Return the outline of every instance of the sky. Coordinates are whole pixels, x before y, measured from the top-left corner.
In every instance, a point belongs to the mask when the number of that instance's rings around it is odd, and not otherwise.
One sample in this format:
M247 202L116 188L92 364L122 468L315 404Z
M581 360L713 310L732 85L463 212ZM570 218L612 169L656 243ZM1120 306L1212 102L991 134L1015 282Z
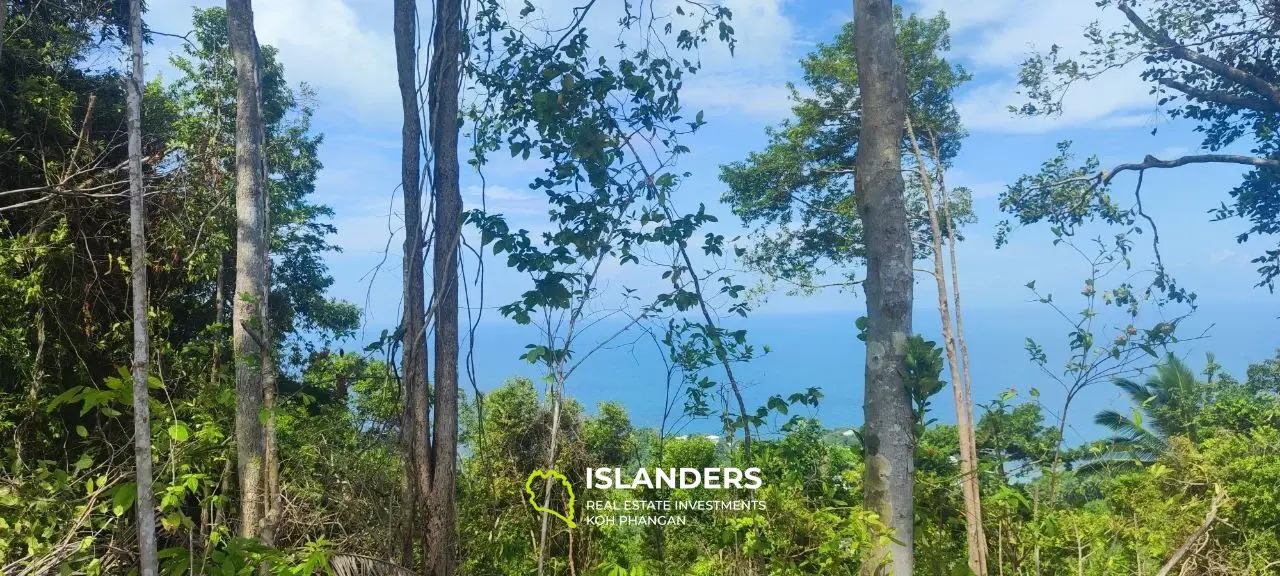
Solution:
M1114 16L1083 0L987 0L983 2L912 0L905 8L926 15L948 12L954 45L949 58L974 74L956 98L961 117L971 134L948 177L950 185L972 188L978 222L970 227L960 248L960 271L976 401L981 405L1014 388L1024 400L1035 387L1050 414L1060 409L1063 391L1028 362L1022 343L1033 336L1050 351L1050 366L1061 366L1067 329L1062 319L1032 298L1025 284L1031 280L1075 307L1087 269L1074 252L1052 243L1044 229L1017 229L1010 245L996 249L993 230L1001 219L997 195L1021 174L1034 172L1061 140L1072 140L1077 151L1098 155L1104 166L1140 159L1148 153L1164 159L1197 150L1199 140L1189 126L1160 114L1135 68L1117 70L1068 93L1062 116L1032 120L1010 116L1005 107L1016 102L1017 65L1029 54L1058 43L1069 54L1084 46L1083 29L1091 21L1115 22ZM276 47L291 83L307 82L316 92L315 128L325 135L315 200L333 207L341 252L328 257L334 295L364 308L363 343L398 321L400 281L399 110L389 1L381 0L257 0L254 8L259 41ZM701 202L720 218L715 230L731 237L742 232L741 223L718 200L725 188L716 178L720 166L763 148L766 128L789 116L788 81L799 82L798 60L851 19L852 3L791 0L729 0L738 46L733 54L714 44L703 50L704 71L686 82L681 98L687 109L704 111L708 125L685 142L692 150L679 167L694 174L679 190L681 208L691 209ZM1223 202L1242 171L1224 166L1196 166L1148 173L1143 188L1149 212L1160 225L1163 261L1182 284L1200 295L1200 307L1184 330L1206 336L1175 349L1199 367L1209 351L1230 371L1242 376L1246 365L1272 356L1280 342L1280 299L1255 285L1258 276L1249 261L1262 245L1235 243L1242 221L1211 222L1207 211ZM770 294L749 319L726 319L726 328L746 328L753 342L770 345L770 354L739 369L750 405L817 385L826 399L812 414L831 426L855 425L861 420L863 352L853 320L866 312L861 294L832 292L806 298L779 293ZM607 400L623 402L639 425L656 425L661 416L665 369L643 337L617 339L586 361L567 389L589 406ZM538 376L538 370L518 359L536 334L486 309L475 342L476 384L485 391L512 375ZM545 214L543 201L526 187L539 168L526 162L500 161L487 166L482 188L488 207L533 230ZM1090 417L1102 406L1126 406L1116 388L1104 384L1090 389L1072 406L1068 441L1097 436ZM214 6L217 2L152 2L146 18L150 29L180 36L190 29L191 8ZM510 302L528 282L491 258L486 263L485 307ZM931 276L917 275L915 328L927 337L938 339L936 292ZM160 36L149 49L147 76L173 77L167 58L182 41ZM474 207L481 197L481 179L464 166L464 201ZM563 18L573 4L555 0L536 1L548 19ZM935 417L954 422L949 390L935 398ZM1132 173L1115 179L1117 192L1134 186ZM646 281L621 270L616 283ZM604 29L610 20L604 13L587 25ZM1149 247L1140 242L1140 259L1150 259ZM590 338L610 333L608 320ZM715 429L715 422L692 426Z

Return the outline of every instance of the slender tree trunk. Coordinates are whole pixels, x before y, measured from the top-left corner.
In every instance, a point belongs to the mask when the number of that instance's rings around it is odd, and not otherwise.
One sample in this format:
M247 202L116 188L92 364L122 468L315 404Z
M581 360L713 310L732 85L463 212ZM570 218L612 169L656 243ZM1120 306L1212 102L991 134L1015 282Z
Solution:
M907 224L901 163L901 145L905 120L906 82L896 44L892 0L855 0L855 49L863 111L855 165L855 187L858 210L865 231L867 274L864 284L868 314L864 405L865 445L864 504L879 517L891 534L876 530L872 538L891 535L892 539L874 545L864 563L864 573L909 576L913 571L914 417L910 397L903 381L902 369L907 339L911 332L913 291L912 242Z
M264 430L264 487L265 491L263 541L274 545L276 528L279 520L280 478L279 460L275 413L277 398L277 370L273 346L274 341L270 320L270 308L271 264L269 253L264 259L265 267L264 274L265 280L261 308L262 318L261 322L263 339L267 344L261 356L261 366L263 382L263 405L266 416L263 420ZM270 233L269 206L266 230Z
M43 306L38 306L35 318L35 326L36 348L32 361L32 375L28 393L28 400L33 404L38 401L43 386L44 372L44 352L47 339Z
M943 216L946 223L946 243L948 248L952 291L954 303L955 339L959 345L960 361L963 378L963 385L962 389L969 427L969 438L971 449L971 459L974 464L975 474L980 463L976 450L976 422L973 412L974 405L971 382L970 359L964 331L960 286L958 277L957 238L955 231L955 223L949 210L949 191L946 184L944 172L939 165L938 172L938 186ZM984 561L989 557L986 537L981 515L978 515L979 534ZM940 157L936 136L930 133L928 137L934 159ZM1003 455L1000 455L998 472L1003 479L1005 475ZM975 488L980 500L980 483L975 481ZM979 500L979 512L981 507Z
M261 170L261 160L264 150L257 50L257 42L253 23L252 0L227 0L228 40L236 67L237 96L236 145L236 272L232 327L236 372L236 434L238 475L240 488L240 534L244 537L259 537L265 512L264 459L264 427L259 417L264 405L262 363L261 356L267 343L261 324L261 299L265 292L266 192Z
M130 224L133 328L134 344L132 368L133 383L134 437L137 494L135 504L138 523L139 571L142 576L157 576L158 568L153 488L148 376L149 368L149 353L147 265L141 131L141 108L143 77L143 44L141 20L141 0L130 0L129 5L129 39L131 55L131 73L127 83L127 109L130 198ZM0 3L0 14L8 10Z
M226 256L220 253L216 274L214 300L214 307L215 313L214 324L222 324L224 313ZM215 335L211 344L210 367L210 385L216 384L219 367L220 345L223 332L219 329Z
M7 18L8 4L8 0L0 0L0 60L3 60L3 41L5 37L4 31Z
M546 470L550 470L554 468L556 456L562 404L561 399L563 388L563 377L558 373L551 388L552 404L552 418ZM543 576L545 572L545 566L548 554L549 513L542 512L539 546L538 576ZM553 480L549 473L544 486L543 509L550 510Z
M263 420L264 428L264 518L262 538L265 543L274 545L276 528L279 520L280 474L275 412L277 396L277 369L274 351L274 335L270 320L270 300L272 276L272 262L270 258L272 235L270 183L266 150L265 127L259 122L257 139L265 146L257 167L264 187L263 198L264 223L263 262L263 290L260 302L261 332L264 348L260 357L263 383L263 405L266 416ZM255 45L258 79L257 85L258 101L262 103L262 74L266 67L260 45Z
M687 241L681 240L678 244L679 254L688 271L707 329L716 334L713 343L716 355L724 370L737 404L744 434L743 452L745 465L750 466L752 462L752 433L740 384L734 374L728 353L722 341L723 333L709 311L701 283L688 252ZM674 221L674 212L664 203L663 208L668 220Z
M962 495L965 514L966 536L968 551L968 566L975 576L987 576L985 535L982 524L979 483L972 414L968 407L970 400L966 394L958 356L955 336L952 329L952 319L948 300L950 293L947 285L943 261L943 236L929 168L921 151L912 122L909 117L906 121L906 127L926 203L927 212L931 228L932 256L937 292L939 317L952 381L953 396L957 417Z
M959 347L964 384L963 389L966 399L966 407L969 412L969 421L974 424L972 389L970 371L970 360L964 329L958 274L958 262L956 244L955 222L949 210L949 191L945 181L944 171L938 168L938 182L943 215L947 226L946 233L950 267L952 292L954 296L954 312L956 337ZM936 137L930 132L929 136L933 157L938 159L940 155ZM976 438L974 443L976 452ZM1004 473L1002 466L1000 472Z
M427 493L430 487L428 453L427 370L425 316L424 249L421 194L421 119L417 87L416 0L395 0L393 24L399 86L403 110L401 183L404 203L405 238L403 253L402 379L403 383L402 437L401 446L405 469L402 499L402 529L398 535L402 540L402 564L408 568L414 565L413 545L418 527L419 507L428 505Z
M432 445L431 506L429 514L428 573L432 576L453 576L456 570L456 466L458 435L459 282L457 265L461 232L462 202L460 192L458 150L459 118L460 64L462 56L462 0L435 0L435 8L432 56L429 71L429 139L434 161L432 175L435 215L433 258L433 305L435 312L435 425Z

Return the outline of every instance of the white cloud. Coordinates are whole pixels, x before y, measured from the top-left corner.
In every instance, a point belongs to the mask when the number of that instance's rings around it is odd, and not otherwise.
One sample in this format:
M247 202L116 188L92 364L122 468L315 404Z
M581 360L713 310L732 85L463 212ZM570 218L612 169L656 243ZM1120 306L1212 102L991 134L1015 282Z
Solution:
M390 31L390 11L388 7L385 29L375 30L361 27L354 9L341 0L276 0L260 3L255 9L255 22L261 42L278 48L287 73L293 81L304 81L318 88L320 100L332 99L326 109L348 109L368 118L382 121L398 119L400 115L394 46Z
M694 110L715 111L740 116L744 115L765 122L776 122L790 116L792 104L790 91L783 82L762 82L740 74L720 74L716 75L705 75L685 85L681 91L682 106Z
M1153 98L1148 94L1146 84L1139 78L1136 70L1122 69L1109 72L1093 82L1075 86L1064 96L1062 114L1055 116L1017 117L1007 107L1022 102L1016 83L1011 77L1017 70L1010 70L1004 78L973 87L959 95L956 105L964 124L971 129L1008 133L1040 133L1074 127L1107 128L1153 124L1159 120Z
M1009 14L1017 9L1019 2L1015 0L989 0L982 2L976 2L965 6L960 10L953 10L955 3L949 0L921 0L915 3L917 11L928 14L945 11L950 22L953 34L962 32L991 23L1005 20Z
M966 5L963 10L950 10L955 4L947 0L920 0L916 3L921 13L932 14L944 9L952 23L954 54L982 80L961 95L956 102L966 125L971 129L1007 133L1041 133L1072 127L1106 128L1149 124L1156 121L1154 100L1148 93L1148 86L1139 78L1140 64L1112 71L1093 81L1072 86L1063 103L1063 114L1059 117L1018 118L1008 112L1007 107L1025 101L1017 92L1017 73L1019 64L1032 53L1046 51L1054 44L1060 46L1065 56L1074 56L1089 45L1082 33L1091 22L1100 21L1105 29L1117 29L1123 22L1123 16L1111 7L1103 9L1079 0L1041 0L1033 4L1016 0L994 0Z
M400 112L389 6L370 5L386 13L381 22L385 26L371 27L362 23L350 0L272 0L256 2L254 8L255 26L260 43L277 47L289 81L294 84L304 81L317 90L320 114L336 114L345 112L374 124L398 122ZM161 32L182 35L191 28L190 18L192 7L208 8L222 4L206 0L184 2L156 2L147 15L148 24ZM179 47L175 41L165 41L161 46ZM164 63L157 62L159 71L165 69Z
M1209 259L1211 264L1216 265L1220 264L1230 259L1236 255L1236 251L1229 249L1222 249L1211 254Z
M710 39L700 46L696 55L702 67L697 74L687 77L681 91L682 99L690 109L714 110L771 122L786 116L790 110L786 85L799 54L795 27L784 10L784 0L724 0L721 4L730 10L736 43L732 55L713 28L708 32ZM614 53L613 38L605 31L617 30L622 13L621 2L596 3L583 25L593 39L593 45L603 53ZM531 17L532 23L525 34L535 35L563 29L572 15L569 7L578 5L558 0L540 0L533 3L541 9ZM674 30L696 27L703 14L681 1L685 16L677 15L675 0L659 0L641 6L647 19L651 13L657 20L656 28L660 34L664 22L671 22ZM638 46L642 31L636 30L621 37L631 46ZM673 36L662 39L669 50L677 51ZM520 7L508 0L509 9L514 15Z

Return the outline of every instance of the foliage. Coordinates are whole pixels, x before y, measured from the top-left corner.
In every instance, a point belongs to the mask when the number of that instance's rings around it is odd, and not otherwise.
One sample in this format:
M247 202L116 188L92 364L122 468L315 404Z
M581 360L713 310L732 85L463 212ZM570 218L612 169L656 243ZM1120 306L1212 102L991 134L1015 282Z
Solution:
M1110 219L1142 214L1141 197L1135 193L1135 208L1118 209L1108 190L1112 177L1123 169L1174 168L1188 164L1218 162L1252 166L1229 193L1232 201L1213 211L1214 219L1241 218L1248 221L1248 228L1236 237L1239 242L1280 232L1280 187L1280 140L1277 135L1280 101L1276 67L1278 10L1274 4L1232 0L1213 2L1202 0L1097 0L1097 6L1126 19L1120 27L1109 27L1096 20L1083 31L1087 46L1077 55L1069 55L1056 45L1023 61L1019 79L1027 102L1010 110L1029 116L1061 114L1063 97L1071 86L1135 71L1149 87L1156 106L1173 118L1188 119L1203 136L1200 147L1211 154L1248 146L1250 156L1201 154L1171 160L1145 155L1144 160L1100 172L1094 158L1067 179L1029 181L1021 180L1002 197L1002 206L1024 222L1045 220L1057 227L1086 215ZM1280 273L1280 249L1267 249L1255 258L1261 284L1274 289L1274 280ZM1068 151L1064 142L1059 161ZM1045 207L1067 210L1058 213Z
M747 159L722 166L720 178L729 187L721 198L753 231L751 248L742 255L747 263L771 279L785 282L806 293L820 288L828 281L843 288L856 283L851 268L863 258L862 232L853 194L853 160L858 144L861 110L857 71L853 54L853 24L846 24L832 44L821 44L800 62L809 94L791 85L792 118L766 131L770 142L764 151L750 154ZM970 78L967 72L943 58L951 46L945 14L926 19L915 15L904 17L899 8L896 19L899 47L904 59L911 99L907 111L917 130L920 148L931 150L931 138L938 143L939 167L950 163L958 151L964 134L950 94ZM922 187L909 181L908 208L918 257L927 254L930 233ZM967 189L951 190L949 207L955 224L962 225L973 221L971 202ZM830 269L839 270L840 280L824 280ZM904 132L904 148L911 147Z
M668 21L648 4L623 4L618 54L602 56L587 35L583 8L567 29L538 40L536 8L526 3L521 26L493 2L480 6L469 70L492 105L467 111L477 128L476 168L501 149L539 166L532 188L548 199L549 232L515 231L502 215L476 210L467 216L486 246L528 277L531 285L501 311L519 323L598 312L603 266L654 272L661 290L619 292L616 313L654 343L668 369L667 407L680 415L650 429L616 403L587 407L564 394L563 381L595 349L569 332L525 348L525 358L549 368L550 383L513 378L462 407L457 505L461 573L498 576L536 572L538 516L523 498L523 481L544 461L553 433L561 440L552 465L578 488L575 530L556 524L548 545L554 575L853 576L884 527L863 505L863 454L857 429L828 430L802 413L823 401L816 386L771 396L755 409L727 406L737 387L728 368L760 357L744 330L724 327L715 313L748 314L729 258L741 257L805 285L820 270L849 271L860 253L848 177L841 172L857 147L851 28L802 62L812 96L796 97L795 118L774 130L767 150L725 170L734 211L761 228L800 223L810 232L730 255L707 207L678 211L684 139L707 122L680 105L679 87L700 68L695 52L713 39L734 46L727 9L681 1ZM272 337L288 351L275 412L282 469L282 517L273 546L238 538L228 331L234 93L221 9L196 11L191 42L173 62L178 77L148 85L145 100L153 333L152 440L163 574L325 574L338 554L374 565L396 556L402 400L394 332L356 353L339 347L359 320L355 307L328 298L332 211L311 199L320 166L307 87L290 87L273 48L263 47L274 271ZM1049 221L1056 243L1087 263L1080 313L1031 282L1027 290L1064 320L1067 349L1059 356L1032 338L1025 348L1042 377L989 403L977 426L980 478L993 574L1152 574L1188 542L1183 574L1274 574L1280 539L1280 352L1233 376L1211 360L1200 376L1171 354L1196 297L1166 275L1158 253L1148 271L1135 266L1131 238L1153 223L1096 184L1094 159L1077 166L1064 145L1061 154L1005 194L1005 206L1025 224ZM120 123L123 99L117 71L90 66L91 56L118 47L118 2L8 2L0 73L0 316L15 320L0 327L0 573L125 574L136 564L130 417L128 291ZM929 399L945 386L938 345L913 335L903 369L915 403L915 550L922 573L957 574L967 569L956 428L934 420ZM949 95L968 75L946 61L946 20L899 17L918 134L939 141L935 167L944 170L964 136ZM1238 20L1240 4L1155 0L1142 3L1160 26L1239 67L1268 55L1273 38ZM586 469L748 467L762 470L759 490L585 489ZM589 503L634 500L752 500L764 505L742 511L687 510L684 526L588 524ZM1253 138L1270 158L1274 118L1192 98L1175 112L1202 124L1210 149ZM1100 63L1123 52L1143 59L1153 84L1250 93L1177 63L1148 37L1105 37ZM1110 383L1129 393L1134 405L1100 416L1116 439L1067 445L1070 398ZM1269 171L1246 176L1231 212L1251 218L1254 233L1267 232ZM1084 240L1079 232L1095 220L1122 228L1115 237ZM1069 404L1047 407L1035 386L1062 384ZM735 432L757 430L750 458ZM1092 74L1054 63L1052 74ZM967 218L969 202L961 197L951 211ZM568 506L567 494L556 489L551 505Z
M224 324L230 311L232 143L235 101L221 9L196 12L192 44L174 62L179 77L167 84L157 80L145 88L143 129L149 230L152 429L162 562L169 574L187 569L253 571L265 560L281 573L309 573L324 563L324 549L333 544L375 547L378 542L356 520L375 526L385 509L352 502L339 483L355 482L367 489L394 482L395 465L378 438L365 435L369 414L348 410L346 392L318 372L338 373L358 398L384 396L388 382L382 365L342 354L331 362L315 361L329 342L346 335L359 320L355 307L324 296L332 281L322 259L331 250L330 210L309 200L320 165L316 155L322 139L310 129L307 89L292 91L272 48L264 47L273 223L275 339L287 347L277 416L282 446L287 447L285 496L291 510L276 550L233 540L234 466L230 444L233 398L229 383L230 335ZM113 2L36 2L14 7L16 26L7 28L0 72L5 113L0 124L0 282L0 313L31 322L10 324L0 334L0 425L5 434L1 498L0 573L40 567L83 573L122 573L132 561L131 405L128 241L123 172L123 91L118 72L85 64L97 52L117 49L118 36L110 33ZM318 451L326 442L344 447L345 461ZM298 424L316 416L324 425Z

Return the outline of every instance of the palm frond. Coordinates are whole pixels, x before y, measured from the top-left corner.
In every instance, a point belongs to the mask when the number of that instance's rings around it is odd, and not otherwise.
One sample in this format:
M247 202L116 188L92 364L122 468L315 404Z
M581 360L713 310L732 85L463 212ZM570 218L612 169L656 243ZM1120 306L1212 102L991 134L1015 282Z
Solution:
M1128 394L1134 403L1141 405L1150 399L1153 395L1152 391L1145 385L1123 378L1113 380L1114 385L1120 388Z
M330 566L333 571L334 576L418 576L415 572L397 564L376 558L355 554L335 554L330 560Z

